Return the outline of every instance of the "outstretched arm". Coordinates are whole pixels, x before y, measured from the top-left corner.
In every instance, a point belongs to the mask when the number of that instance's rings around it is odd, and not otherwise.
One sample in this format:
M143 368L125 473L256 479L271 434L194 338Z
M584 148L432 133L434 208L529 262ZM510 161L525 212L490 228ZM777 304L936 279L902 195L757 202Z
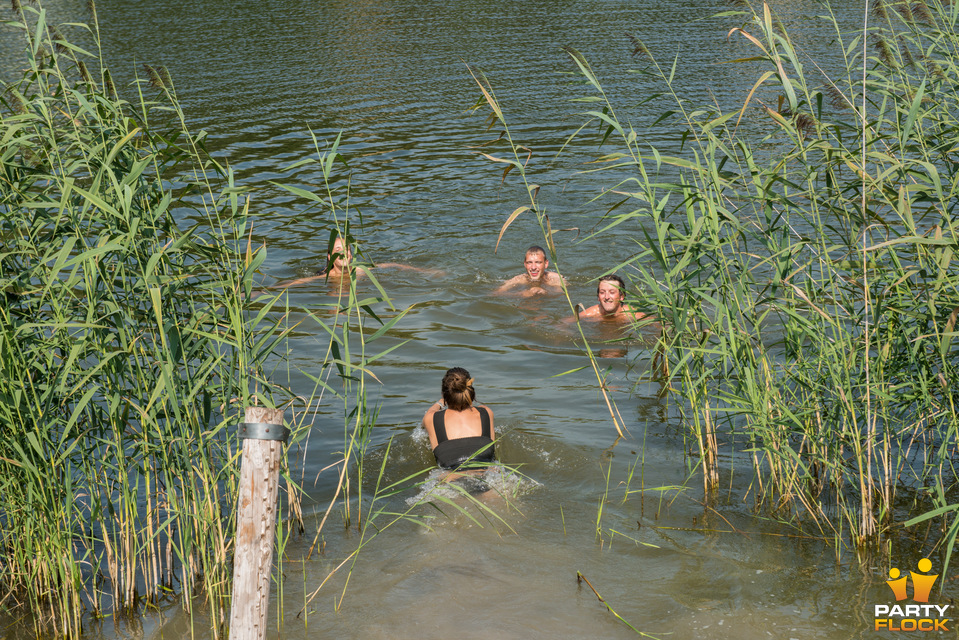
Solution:
M393 268L413 271L426 274L435 275L445 275L445 272L436 269L415 267L416 266L398 263L379 263L375 265L378 268Z
M327 277L326 274L319 274L313 276L303 277L270 285L265 289L277 289L286 288L303 284Z

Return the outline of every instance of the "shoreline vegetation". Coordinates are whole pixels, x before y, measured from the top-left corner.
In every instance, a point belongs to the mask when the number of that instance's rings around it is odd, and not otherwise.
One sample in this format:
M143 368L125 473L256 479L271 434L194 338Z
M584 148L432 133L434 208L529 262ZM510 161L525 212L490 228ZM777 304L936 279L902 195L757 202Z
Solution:
M656 79L668 108L634 123L619 115L626 96L609 96L584 55L565 47L580 76L573 102L584 106L583 121L560 151L569 155L572 139L596 141L600 154L585 161L604 213L590 239L615 229L636 239L636 253L607 272L628 275L640 298L666 328L657 350L666 357L664 390L680 413L688 445L690 472L700 473L708 505L734 496L721 493L733 474L749 473L749 493L758 511L859 553L910 537L907 527L936 517L942 537L919 543L927 554L938 554L947 567L959 526L959 474L954 467L957 432L959 273L955 219L959 188L959 106L954 88L959 79L958 3L872 1L859 30L844 33L826 1L822 4L821 37L833 40L842 71L830 76L795 43L767 4L737 0L723 15L731 25L727 38L744 40L752 50L750 57L727 62L755 69L755 81L736 109L690 104L673 80L681 56L664 65L635 35L626 34L638 74ZM483 155L522 182L524 203L505 218L500 237L519 215L535 215L557 272L564 266L555 254L549 216L539 205L532 151L512 136L490 80L478 69L469 69L482 94L474 108L490 107L490 131L498 137ZM673 139L684 141L680 154L645 143L642 126L673 127ZM619 412L608 395L611 419L621 435ZM649 378L662 372L652 364Z
M3 368L0 383L0 543L3 555L0 582L4 614L45 636L80 637L85 619L134 611L179 591L206 596L214 622L228 613L233 505L236 499L238 442L234 428L246 404L276 404L288 401L289 393L266 376L267 359L289 329L282 318L248 313L243 300L266 253L243 242L250 228L249 202L229 171L204 152L204 135L187 131L166 69L144 65L147 78L135 82L133 103L122 98L102 60L67 40L64 27L51 26L41 6L18 5L12 25L23 30L27 67L21 79L2 85L2 199L0 203L0 350ZM99 40L94 13L91 30L78 40ZM297 510L298 494L289 491L290 509Z
M0 431L0 625L33 629L38 637L78 637L100 618L141 615L141 609L177 597L188 614L203 606L214 638L225 634L229 609L240 445L236 432L246 405L289 408L290 447L303 445L321 403L329 411L341 404L345 446L338 462L340 481L315 537L336 505L342 506L345 527L367 528L375 500L349 479L369 442L377 410L365 404L366 363L389 352L371 353L367 347L406 314L394 310L373 275L368 276L382 296L357 297L355 276L330 301L292 310L284 293L251 297L266 250L252 245L251 190L236 184L232 170L205 152L205 133L189 131L167 69L148 65L130 87L117 88L101 57L95 5L88 24L52 25L42 5L14 3L14 19L4 24L23 33L26 68L21 79L0 86L0 112L4 134L0 144ZM316 192L280 185L328 213L329 227L350 241L347 207L337 191L345 182L332 172L345 161L337 151L340 139L322 147L314 138L316 155L292 166L317 165L324 181ZM325 358L303 374L315 385L304 397L272 379L290 365L287 337L304 322L325 342ZM280 559L291 534L303 531L300 485L283 459L284 512L279 519L275 546ZM382 322L371 308L383 302L393 315Z
M365 400L369 364L403 343L374 354L368 346L404 318L371 273L378 297L358 297L355 276L333 301L297 311L326 344L324 360L304 375L315 384L306 398L271 379L289 365L287 338L296 328L285 291L251 296L266 250L252 245L251 190L236 184L231 169L205 152L204 133L190 133L166 69L144 64L145 77L118 91L99 54L98 24L52 26L43 7L15 2L14 26L23 31L27 66L22 79L1 86L0 200L0 613L41 636L76 637L96 618L132 614L167 597L206 608L213 637L224 635L229 606L238 447L235 429L246 404L292 408L290 446L305 440L319 406L342 405L343 453L333 465L339 481L314 531L304 531L298 479L284 467L286 515L278 521L277 572L282 574L284 545L295 532L314 537L311 553L323 551L322 530L334 512L356 533L356 546L305 599L303 611L338 570L346 573L339 609L362 547L402 519L422 522L415 507L427 501L453 512L466 509L451 497L428 493L400 514L388 499L423 481L429 469L383 486L390 443L378 468L365 468L379 409ZM959 4L872 2L861 32L842 32L825 3L823 26L845 62L843 73L827 75L795 45L768 6L737 0L724 15L755 54L733 63L759 67L753 87L736 111L689 104L672 84L673 73L633 35L627 41L642 74L658 78L670 106L644 126L671 124L683 151L666 153L643 142L642 126L625 121L583 54L566 48L581 77L584 123L570 138L594 137L600 152L585 172L596 179L603 214L592 236L627 231L636 241L636 253L609 270L628 276L643 305L665 328L647 375L664 378L664 392L682 415L690 472L699 472L708 502L719 505L733 474L745 474L757 510L804 531L864 553L907 538L909 526L934 518L942 537L921 544L947 567L959 527L959 473L955 469L959 287L954 217L959 186L959 107L953 87L959 80ZM513 139L489 80L470 68L501 136L485 155L523 182L525 202L507 217L499 237L520 214L536 216L553 268L563 274L548 215L538 204L529 150ZM316 164L325 182L315 190L279 185L329 215L329 227L354 245L337 167L339 138L327 147L314 139L316 154L287 168ZM626 427L583 332L584 350L620 437ZM489 507L472 500L467 517L510 526ZM72 43L63 30L82 31L94 54ZM598 538L615 535L602 529L602 500L596 522Z
M286 291L253 291L267 249L253 246L253 190L236 183L231 168L205 151L206 132L190 132L167 69L146 64L131 86L118 88L102 60L96 6L91 2L89 24L53 25L42 5L14 2L14 19L3 24L23 33L26 67L21 78L0 86L0 271L0 629L32 629L38 637L79 637L102 618L142 615L142 610L175 600L216 638L226 635L230 608L233 542L241 445L236 433L247 405L287 409L290 436L281 469L282 510L277 522L275 578L283 574L285 546L293 535L313 536L308 556L324 552L323 528L336 513L345 529L357 531L357 545L304 600L302 614L331 577L344 571L346 585L363 546L401 520L421 521L414 510L425 501L444 503L453 514L466 507L430 490L398 514L386 499L427 482L428 469L383 487L384 469L363 468L379 409L365 400L370 364L403 344L374 351L370 346L403 318L368 267L363 277L378 293L358 295L356 269L350 269L326 300L292 308ZM306 531L301 502L304 479L286 463L290 448L307 446L310 428L320 414L342 412L343 447L328 467L338 478L334 492L318 512L315 530ZM322 178L314 188L276 184L325 214L331 237L343 237L357 256L361 248L350 232L349 179L333 171L349 165L338 151L340 138L325 144L312 137L315 155L291 163L284 171L310 166ZM288 339L305 325L316 335L324 358L297 372L313 384L305 393L273 380L289 376L295 361ZM486 520L509 526L493 511L464 494Z

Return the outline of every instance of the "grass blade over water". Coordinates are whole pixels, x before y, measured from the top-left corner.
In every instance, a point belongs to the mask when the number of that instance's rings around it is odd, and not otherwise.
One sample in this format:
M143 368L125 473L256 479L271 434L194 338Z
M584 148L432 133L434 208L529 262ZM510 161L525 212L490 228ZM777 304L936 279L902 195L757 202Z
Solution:
M320 375L313 393L303 399L272 380L292 330L287 295L254 295L254 277L267 255L251 243L254 216L247 190L237 184L232 171L205 152L203 135L190 132L166 69L146 66L147 78L132 85L133 102L121 98L100 58L69 44L59 30L48 28L45 9L27 5L17 9L28 64L22 78L0 87L0 266L0 506L0 599L7 613L33 620L38 635L79 636L87 615L118 615L178 593L189 612L197 595L208 609L214 636L223 631L228 611L239 449L236 431L245 405L295 405L291 422L294 443L306 435L324 391L333 391L344 403L344 426L371 424L361 399L369 362L383 354L368 354L365 346L392 326L390 322L365 340L361 324L381 298L358 299L353 280L329 313L306 310L330 344L320 371L337 371L347 384L338 391ZM335 144L312 160L323 164L332 225L349 238L349 229L332 204L332 166L339 157ZM291 529L301 528L298 485L285 468L291 522L279 523L279 556ZM82 37L99 42L95 12L91 29ZM360 353L350 353L353 332L360 335Z
M668 150L644 143L643 128L616 115L623 112L580 52L566 49L584 79L575 101L591 105L563 152L571 153L573 139L591 139L604 150L588 173L596 181L605 212L595 234L628 233L640 248L613 269L628 272L640 296L666 326L659 347L667 354L668 385L693 446L708 497L716 492L725 461L751 460L755 501L784 519L800 519L843 544L863 546L897 530L894 523L919 511L959 500L959 481L950 462L957 432L955 319L959 305L959 265L954 261L959 164L954 160L959 108L952 86L959 74L953 8L931 3L921 15L889 12L887 19L851 35L827 20L825 37L838 37L836 57L847 67L833 77L821 72L827 61L808 60L768 6L736 16L745 19L728 32L729 38L745 38L755 55L735 61L757 75L747 95L735 97L736 109L691 104L674 82L675 68L660 65L638 38L630 36L634 52L643 54L641 73L657 79L671 103L662 115L643 116L658 125L671 124L677 145ZM858 43L873 43L857 55Z

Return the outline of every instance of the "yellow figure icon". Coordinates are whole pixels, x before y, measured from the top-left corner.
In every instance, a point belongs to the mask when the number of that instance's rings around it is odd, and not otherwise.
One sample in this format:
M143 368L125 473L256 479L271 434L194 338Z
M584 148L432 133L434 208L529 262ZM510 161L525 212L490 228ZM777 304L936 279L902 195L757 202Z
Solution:
M904 600L907 596L906 590L907 576L900 577L900 570L897 568L890 568L889 575L892 579L886 581L889 586L892 590L895 596L897 601Z
M913 600L917 602L928 602L930 592L939 574L925 575L915 572L911 572L913 583ZM926 573L931 569L932 565L931 561L927 558L923 558L917 563L917 567L921 572Z

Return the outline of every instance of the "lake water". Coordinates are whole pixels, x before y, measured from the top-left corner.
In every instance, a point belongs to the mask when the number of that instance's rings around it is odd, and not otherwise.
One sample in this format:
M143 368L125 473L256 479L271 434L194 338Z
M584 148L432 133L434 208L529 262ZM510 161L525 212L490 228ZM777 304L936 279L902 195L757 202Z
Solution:
M242 184L256 188L254 241L267 243L264 284L312 273L322 264L330 220L269 181L319 188L322 178L313 169L286 171L285 166L312 154L311 130L324 142L343 134L341 150L350 162L354 233L369 259L440 270L441 276L386 268L377 275L398 308L415 307L376 348L407 342L375 365L370 397L381 407L367 467L377 470L391 441L385 484L431 467L433 460L418 425L448 366L464 366L475 376L478 398L496 413L499 459L528 475L509 500L493 499L488 505L502 520L471 508L467 514L416 507L426 526L400 521L362 549L343 596L347 565L305 606L305 601L360 540L335 508L323 531L324 553L305 560L316 526L337 482L336 468L328 469L343 448L341 406L328 402L320 411L308 444L290 450L304 465L308 531L288 544L281 589L274 585L271 638L629 638L637 635L607 611L577 572L634 628L661 638L872 638L872 604L889 601L882 574L836 553L833 546L754 516L748 495L749 465L723 458L722 494L715 506L704 507L700 474L689 471L680 424L658 385L644 380L651 355L642 335L625 344L629 356L598 359L629 433L619 440L591 369L554 377L588 363L566 318L570 310L561 296L524 299L490 294L501 281L520 272L524 248L544 242L532 217L518 218L493 250L508 213L525 203L522 184L476 153L496 135L485 130L486 108L470 110L481 96L465 65L484 70L502 103L514 139L532 151L530 174L556 233L557 253L575 302L595 302L594 277L637 252L635 229L621 229L587 240L609 203L591 201L610 180L580 173L597 153L596 134L573 143L557 161L553 157L582 121L570 99L586 94L562 45L572 45L587 57L622 112L649 142L666 149L678 147L663 126L648 126L672 105L667 98L643 102L663 87L630 69L645 68L625 33L639 37L667 66L679 55L676 83L692 102L739 105L758 75L755 67L715 63L755 54L741 38L725 39L739 19L710 17L739 5L717 0L461 0L395 0L127 2L98 1L105 55L117 78L129 80L140 62L169 67L192 129L208 131L213 152L228 159ZM89 637L159 638L210 637L202 616L191 633L191 619L174 602L127 624L92 626ZM306 322L291 345L293 387L310 392L304 372L317 373L326 345L320 330ZM816 2L779 2L783 18L813 56L829 47L807 18L821 12ZM327 286L318 282L291 290L293 302L313 306L329 302ZM55 22L86 19L74 3L46 3ZM3 35L4 74L19 67L11 39ZM385 502L392 511L406 510L414 488ZM592 328L591 340L616 338L614 331Z

